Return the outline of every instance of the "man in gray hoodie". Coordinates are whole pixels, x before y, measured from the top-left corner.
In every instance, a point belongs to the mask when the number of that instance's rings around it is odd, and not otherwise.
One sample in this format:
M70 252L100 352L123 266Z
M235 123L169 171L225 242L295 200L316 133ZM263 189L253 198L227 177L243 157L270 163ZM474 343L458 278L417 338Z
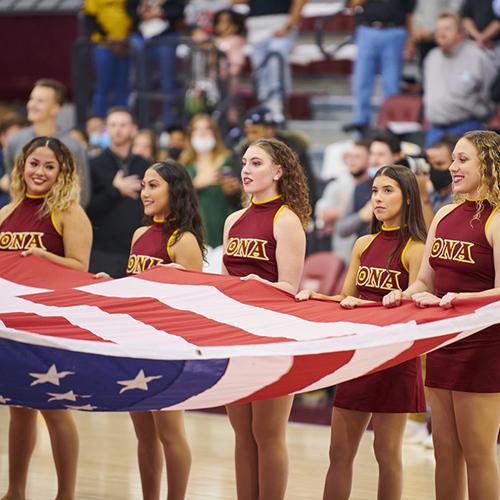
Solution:
M51 79L41 79L35 83L26 106L27 110L27 117L31 125L10 137L4 149L4 163L7 176L11 173L16 158L25 144L35 137L40 136L51 136L56 137L62 141L72 153L79 169L81 189L81 203L84 207L88 203L90 195L90 178L87 154L83 146L66 131L59 129L56 122L56 117L64 103L65 89L62 83Z

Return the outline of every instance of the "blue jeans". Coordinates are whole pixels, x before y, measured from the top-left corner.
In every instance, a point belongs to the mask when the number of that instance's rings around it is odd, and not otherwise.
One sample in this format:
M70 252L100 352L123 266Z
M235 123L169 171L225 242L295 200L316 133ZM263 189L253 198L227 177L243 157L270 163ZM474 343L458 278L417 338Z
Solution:
M162 121L165 126L171 125L175 122L173 110L173 105L176 99L176 57L177 33L171 33L156 37L154 37L149 44L139 35L134 35L129 39L133 48L135 70L137 76L137 80L136 84L139 91L149 91L153 90L155 79L153 75L158 74L159 85L164 98L162 109Z
M407 34L406 28L399 27L379 29L365 26L358 26L355 34L357 50L357 54L354 66L352 85L354 97L353 122L359 125L369 125L371 118L371 100L376 75L380 73L382 80L382 91L384 99L399 93L403 64L403 52Z
M466 132L474 130L484 130L485 126L482 121L475 119L471 119L456 123L450 126L431 125L427 132L425 142L425 148L429 147L436 143L446 135L454 137L460 137Z
M129 69L129 58L115 55L110 48L98 46L94 46L94 57L96 81L92 103L93 113L98 116L104 117L105 116L109 106L127 106L129 91L128 85Z
M259 101L271 109L274 113L283 114L283 109L280 92L280 64L277 58L274 57L268 60L267 64L256 73L258 97ZM275 52L279 53L283 59L284 65L284 87L285 97L291 88L291 76L288 58L293 46L295 39L295 33L292 32L285 37L272 37L256 44L252 45L251 50L250 57L253 70L260 66L269 53Z

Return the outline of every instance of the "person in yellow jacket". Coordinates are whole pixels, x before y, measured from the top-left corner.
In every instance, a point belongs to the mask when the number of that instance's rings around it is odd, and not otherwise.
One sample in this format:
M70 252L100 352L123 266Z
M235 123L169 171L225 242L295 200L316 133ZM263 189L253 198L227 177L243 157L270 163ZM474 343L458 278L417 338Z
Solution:
M128 36L132 27L132 20L126 10L126 0L85 0L84 5L87 30L91 40L96 44L93 49L95 66L95 85L92 103L93 113L98 116L104 117L109 107L116 106L126 106L129 92L128 83L130 63L128 53Z

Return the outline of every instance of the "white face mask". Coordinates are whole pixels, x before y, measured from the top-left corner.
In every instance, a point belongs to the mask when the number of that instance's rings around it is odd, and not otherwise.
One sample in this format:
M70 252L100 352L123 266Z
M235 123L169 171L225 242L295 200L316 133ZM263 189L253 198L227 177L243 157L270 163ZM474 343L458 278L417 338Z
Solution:
M213 150L216 144L215 137L211 136L191 136L191 143L194 149L198 153L207 153Z

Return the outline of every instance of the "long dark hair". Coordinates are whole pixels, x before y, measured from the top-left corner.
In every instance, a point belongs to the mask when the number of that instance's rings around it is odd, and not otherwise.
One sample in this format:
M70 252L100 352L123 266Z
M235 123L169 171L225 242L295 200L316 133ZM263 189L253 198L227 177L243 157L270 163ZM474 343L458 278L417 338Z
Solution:
M155 163L150 168L157 172L167 183L169 191L168 209L169 213L164 226L165 233L170 234L172 230L179 229L173 240L174 244L184 232L189 231L195 236L203 256L205 255L205 248L203 234L203 230L197 196L193 186L191 178L186 170L183 166L171 159ZM152 224L153 220L151 217L146 217L146 223Z
M387 262L388 267L397 251L404 246L410 237L415 241L425 242L427 234L425 223L422 210L421 198L416 178L412 171L407 167L396 165L387 165L381 167L375 174L374 179L383 175L388 177L397 182L401 190L402 196L402 204L400 216L400 229L398 233L398 239L394 249L389 256ZM371 225L371 234L380 232L383 224L373 214Z

